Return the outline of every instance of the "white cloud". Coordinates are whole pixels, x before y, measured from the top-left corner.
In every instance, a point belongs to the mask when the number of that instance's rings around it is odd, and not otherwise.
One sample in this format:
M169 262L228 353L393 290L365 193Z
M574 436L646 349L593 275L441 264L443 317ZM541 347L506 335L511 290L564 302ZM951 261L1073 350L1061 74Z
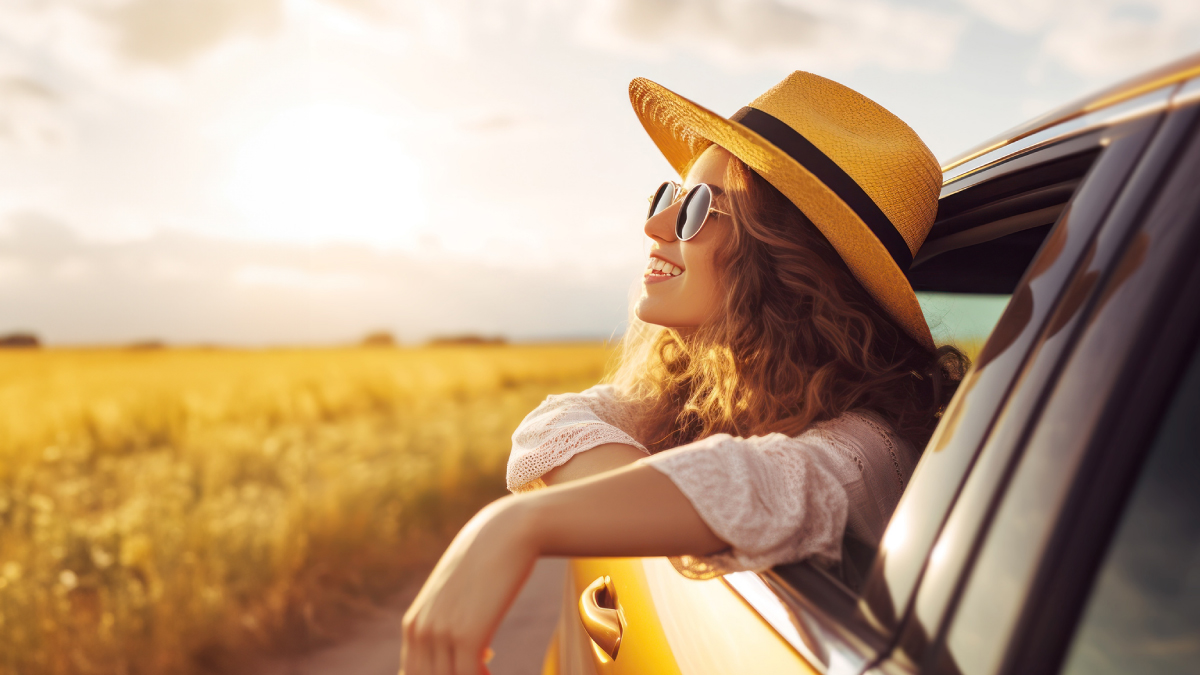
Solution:
M67 127L61 115L61 102L57 93L35 80L19 74L0 74L0 143L28 148L51 148L61 145L67 136Z
M269 35L279 28L283 19L283 3L279 0L128 0L112 6L95 7L91 12L110 31L115 49L123 57L131 61L170 66L182 64L230 39L243 35Z
M999 3L994 0L959 0L963 4L968 6L990 21L1001 27L1014 32L1027 33L1042 29L1061 15L1063 3L1052 0L1007 0Z
M877 0L591 0L583 15L579 34L589 44L619 51L662 56L679 53L733 67L766 65L815 69L849 69L872 64L892 70L939 70L948 65L955 52L965 22L962 16Z
M89 261L81 257L75 256L71 256L63 259L54 265L50 271L50 275L57 280L66 281L76 281L88 277L93 267Z
M1039 57L1042 62L1057 65L1076 75L1110 80L1156 66L1200 49L1200 3L1193 0L1061 0L1057 2L1042 0L1014 0L1010 2L995 2L991 0L960 0L986 19L1007 30L1039 37Z
M301 269L286 267L255 265L249 265L240 268L234 272L232 279L236 285L250 287L298 288L314 291L329 291L353 289L363 286L364 281L360 276L347 273L331 273L313 272Z
M105 342L120 343L151 338L177 343L216 342L249 345L348 341L382 327L407 340L422 340L433 335L471 332L498 333L517 339L571 336L608 337L626 316L628 285L638 276L640 265L623 265L602 274L557 273L552 276L520 266L504 268L447 253L432 261L398 251L380 252L360 245L314 247L260 242L224 241L181 233L160 233L140 241L101 243L80 240L63 224L27 213L0 241L0 331L31 329L51 343ZM87 261L89 268L86 284L59 276L77 260ZM185 274L163 275L164 270L186 270Z
M349 10L376 26L389 26L423 43L421 48L464 59L471 57L473 46L479 36L500 34L518 41L540 30L572 32L583 45L627 56L662 58L683 54L723 66L737 67L774 66L849 69L864 65L879 65L892 70L937 70L947 66L955 52L966 19L960 12L928 9L889 0L584 0L580 3L549 0L413 0L384 4L376 0L324 0L329 5Z
M27 266L22 260L16 258L4 257L0 257L0 285L19 280L26 274Z

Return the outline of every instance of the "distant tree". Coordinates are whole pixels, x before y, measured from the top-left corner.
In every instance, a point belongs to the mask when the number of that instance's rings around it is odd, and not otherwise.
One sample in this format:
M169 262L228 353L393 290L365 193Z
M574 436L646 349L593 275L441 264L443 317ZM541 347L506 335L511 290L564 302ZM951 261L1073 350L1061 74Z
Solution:
M429 344L433 346L476 345L502 345L507 344L507 340L502 336L484 336L473 334L459 334L461 335L436 336L429 340Z
M30 332L15 332L4 335L0 335L0 348L39 348L41 345L40 339L34 334Z
M391 332L381 330L368 333L360 342L361 346L374 347L393 347L398 343Z
M132 342L125 346L129 349L138 351L163 349L167 346L164 341L155 339L149 339Z

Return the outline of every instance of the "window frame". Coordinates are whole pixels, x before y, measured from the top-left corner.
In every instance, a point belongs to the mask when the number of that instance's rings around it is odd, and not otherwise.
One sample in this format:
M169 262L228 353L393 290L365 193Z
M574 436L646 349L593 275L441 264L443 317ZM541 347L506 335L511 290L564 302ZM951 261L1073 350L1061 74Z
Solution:
M1027 557L1035 567L1027 584L1007 643L999 645L1001 657L990 672L1057 674L1082 610L1149 443L1178 384L1180 361L1193 355L1200 329L1200 270L1192 268L1200 246L1200 203L1190 191L1200 168L1200 103L1172 111L1162 133L1187 133L1182 139L1167 137L1179 150L1167 163L1168 177L1160 183L1138 224L1137 234L1148 239L1149 260L1123 269L1137 254L1132 246L1122 247L1122 255L1111 264L1102 297L1130 287L1148 299L1142 321L1131 321L1131 311L1100 302L1088 320L1044 409L1055 425L1078 427L1080 440L1074 448L1045 443L1048 436L1030 435L1024 454L1032 458L1050 457L1066 467L1075 466L1059 483L1032 484L1038 469L1016 470L1004 494L1010 503L1020 503L1031 490L1048 496L1057 507L1039 514L1051 532L1045 541L1029 540ZM959 584L952 613L924 664L929 672L952 672L944 640L951 630L985 630L964 625L959 610L984 601L970 595L968 580ZM1013 507L998 499L973 571L989 569L987 541L1001 542L1037 509ZM1090 371L1106 371L1114 384L1099 396L1081 399L1078 392L1088 390L1081 375ZM1131 335L1119 358L1098 358L1102 345L1110 345L1123 333ZM1004 641L1006 634L992 622L987 628L989 639ZM1180 161L1195 172L1180 174ZM992 566L1008 564L997 557Z
M1078 251L1068 273L1039 291L1036 280L1028 281L1034 308L1041 304L1044 319L1027 346L1025 360L1013 370L1013 385L992 414L990 425L974 447L975 457L930 549L939 553L927 561L889 662L905 673L929 668L965 581L977 566L980 542L990 525L997 502L1007 490L1010 477L1041 414L1048 392L1055 387L1063 367L1072 352L1085 315L1098 294L1098 286L1140 222L1141 212L1169 163L1179 139L1171 135L1166 115L1160 114L1113 127L1113 137L1081 191L1080 203L1073 206L1073 234L1087 236L1076 243ZM1108 170L1106 180L1093 184L1102 197L1084 204L1088 197L1081 192ZM1106 158L1119 163L1105 166ZM1055 264L1068 264L1062 257ZM1183 125L1186 134L1191 126Z
M889 525L885 538L899 543L882 551L865 588L861 609L886 631L896 631L901 653L918 657L933 633L908 620L915 600L932 578L934 586L954 579L968 563L963 546L946 544L945 527L956 510L961 511L962 494L971 480L993 482L995 470L981 463L981 451L995 438L997 420L1005 418L1040 353L1042 339L1055 318L1055 311L1067 301L1066 294L1105 225L1109 214L1156 129L1161 116L1156 114L1121 123L1094 137L1093 141L1104 147L1066 211L1020 283L1013 298L951 404ZM944 544L940 555L941 569L927 570L931 554L939 542ZM1053 358L1043 379L1054 377ZM983 494L991 494L996 485L986 485ZM919 658L908 663L910 669Z

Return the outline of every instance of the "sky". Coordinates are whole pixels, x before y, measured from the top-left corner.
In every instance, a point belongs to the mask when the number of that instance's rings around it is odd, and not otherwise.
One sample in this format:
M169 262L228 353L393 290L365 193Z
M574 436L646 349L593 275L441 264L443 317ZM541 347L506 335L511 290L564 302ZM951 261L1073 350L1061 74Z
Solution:
M641 229L648 194L672 173L639 125L628 103L627 84L645 76L724 115L732 114L794 70L812 71L865 93L907 121L943 161L1023 121L1136 73L1200 50L1200 3L1189 0L457 0L1 0L0 5L0 332L31 330L51 345L116 344L147 340L248 346L343 343L382 329L409 343L460 332L503 336L516 340L612 337L620 333L649 248Z

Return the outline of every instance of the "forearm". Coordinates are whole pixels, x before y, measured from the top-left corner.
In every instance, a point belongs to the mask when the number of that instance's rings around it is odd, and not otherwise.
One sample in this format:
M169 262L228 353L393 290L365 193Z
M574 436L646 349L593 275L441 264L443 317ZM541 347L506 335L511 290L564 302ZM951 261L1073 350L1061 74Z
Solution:
M642 557L653 556L708 555L728 548L705 523L687 498L667 476L650 466L637 466L619 469L519 497L512 504L513 517L517 518L538 555L578 557Z

